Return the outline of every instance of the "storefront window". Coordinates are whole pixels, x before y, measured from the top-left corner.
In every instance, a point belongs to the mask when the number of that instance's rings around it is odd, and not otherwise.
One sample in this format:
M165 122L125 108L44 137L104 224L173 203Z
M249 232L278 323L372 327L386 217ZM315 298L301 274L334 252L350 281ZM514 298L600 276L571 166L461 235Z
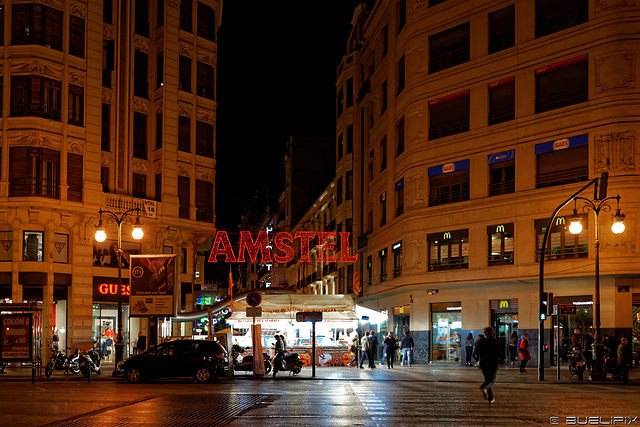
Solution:
M554 297L553 304L559 306L558 325L557 330L559 334L560 348L560 361L567 361L567 353L571 348L571 338L575 329L579 329L582 338L589 333L594 334L595 330L593 326L593 303L591 295L585 296L571 296L567 297L559 296Z
M454 302L452 303L439 303L431 305L432 319L432 361L447 362L459 362L461 355L461 309L461 302Z
M41 231L24 231L24 242L23 261L43 261L43 257L44 233Z

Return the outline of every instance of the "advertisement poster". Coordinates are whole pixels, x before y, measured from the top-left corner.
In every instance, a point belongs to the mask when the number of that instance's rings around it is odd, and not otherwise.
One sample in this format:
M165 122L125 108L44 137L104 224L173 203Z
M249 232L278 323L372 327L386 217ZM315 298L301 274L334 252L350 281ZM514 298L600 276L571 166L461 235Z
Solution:
M0 333L1 344L0 351L0 360L5 361L31 361L31 334L32 320L31 315L4 315L0 317L0 323L2 326Z
M174 295L176 276L175 255L130 255L130 275L131 279L130 296L130 317L169 316L174 316Z

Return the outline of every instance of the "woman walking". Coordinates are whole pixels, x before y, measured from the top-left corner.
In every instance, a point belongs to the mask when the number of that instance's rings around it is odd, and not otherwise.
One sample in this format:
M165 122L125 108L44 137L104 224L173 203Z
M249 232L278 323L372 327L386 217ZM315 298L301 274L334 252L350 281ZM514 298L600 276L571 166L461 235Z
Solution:
M473 351L474 341L472 333L469 333L466 339L466 344L465 348L466 352L466 366L473 366L472 363L472 357Z
M387 363L388 369L393 368L393 363L394 363L397 344L392 332L389 332L388 336L384 339L383 344L383 350L387 356Z
M519 355L521 362L519 372L522 373L526 372L525 368L527 361L531 359L531 356L528 349L529 341L529 335L526 333L524 333L520 341L518 348Z

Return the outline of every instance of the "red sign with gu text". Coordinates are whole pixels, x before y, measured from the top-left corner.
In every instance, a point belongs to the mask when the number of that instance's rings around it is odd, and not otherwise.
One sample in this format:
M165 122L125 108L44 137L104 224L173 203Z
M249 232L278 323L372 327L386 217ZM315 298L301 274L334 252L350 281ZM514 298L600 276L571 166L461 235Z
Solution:
M110 277L94 277L93 284L93 301L100 303L118 303L118 279ZM130 293L130 285L128 279L122 278L120 289L123 304L128 304Z

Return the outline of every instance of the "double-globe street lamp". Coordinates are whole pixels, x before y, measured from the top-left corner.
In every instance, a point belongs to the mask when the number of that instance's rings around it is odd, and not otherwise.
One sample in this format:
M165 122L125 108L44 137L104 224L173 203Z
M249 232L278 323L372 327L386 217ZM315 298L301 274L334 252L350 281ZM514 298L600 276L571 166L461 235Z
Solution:
M123 359L124 342L123 331L122 288L122 224L128 219L133 225L132 237L136 240L140 240L144 235L140 221L140 209L136 207L123 212L114 212L100 209L99 223L96 225L95 238L97 242L104 242L106 238L106 229L103 219L103 214L105 214L107 223L116 223L118 232L117 251L118 273L118 284L117 331L115 347L116 365ZM132 214L136 212L135 221Z

